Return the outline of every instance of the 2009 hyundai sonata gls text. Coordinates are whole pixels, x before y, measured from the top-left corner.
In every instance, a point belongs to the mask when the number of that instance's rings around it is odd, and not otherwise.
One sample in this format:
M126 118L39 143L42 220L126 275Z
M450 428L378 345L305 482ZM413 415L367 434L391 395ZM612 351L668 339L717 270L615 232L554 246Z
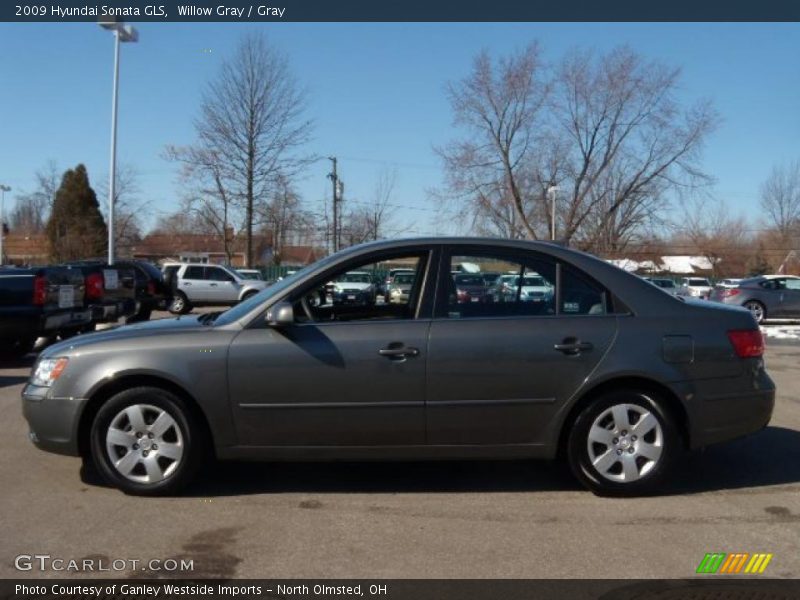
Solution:
M226 312L143 323L74 338L50 347L41 354L23 391L23 408L32 439L40 448L91 459L106 479L129 494L174 494L211 459L311 460L330 459L553 458L563 451L578 479L597 494L632 495L656 490L681 452L755 432L768 424L774 404L774 386L763 365L763 337L746 309L677 298L592 256L545 243L459 238L436 238L371 243L335 254L276 284ZM413 284L401 303L362 294L349 303L334 302L326 286L352 272L369 273L377 283L394 267L413 270ZM463 293L458 288L459 273L516 274L516 294ZM528 276L540 278L551 292L528 298L521 284Z

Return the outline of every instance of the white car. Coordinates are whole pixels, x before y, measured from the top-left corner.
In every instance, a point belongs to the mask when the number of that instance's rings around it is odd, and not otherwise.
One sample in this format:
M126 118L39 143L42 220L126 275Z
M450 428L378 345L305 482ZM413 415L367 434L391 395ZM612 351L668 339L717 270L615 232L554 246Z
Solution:
M170 312L177 314L183 314L191 311L193 306L212 305L224 305L231 306L265 289L268 285L265 281L246 279L233 270L221 265L182 263L175 268L174 264L165 266L165 271L175 269L173 276L177 278L172 303L169 308Z
M369 273L361 271L352 271L344 274L338 279L330 284L334 304L374 304L376 297L376 291L373 278Z
M713 289L713 287L707 278L693 277L686 277L688 278L683 278L681 287L678 293L680 295L704 299L708 299Z

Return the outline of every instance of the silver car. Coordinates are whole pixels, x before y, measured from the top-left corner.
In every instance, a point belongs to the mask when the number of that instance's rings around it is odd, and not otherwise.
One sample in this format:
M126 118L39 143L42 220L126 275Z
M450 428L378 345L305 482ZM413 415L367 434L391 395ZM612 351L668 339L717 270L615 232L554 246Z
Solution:
M250 279L246 278L235 271L221 265L199 264L190 264L186 263L179 266L173 276L177 278L177 288L173 294L173 299L169 308L170 312L177 314L189 313L194 306L215 305L233 305L254 295L266 288L268 284L262 280Z
M748 309L759 324L770 318L800 318L800 277L784 275L766 275L742 280L734 287L717 286L711 294L710 299L725 304L744 307Z
M578 480L598 494L638 495L659 490L682 452L745 435L765 427L772 416L775 388L764 367L762 333L746 309L671 297L639 278L591 256L553 244L479 238L426 238L359 245L324 259L224 312L154 321L79 336L43 350L21 395L32 442L44 450L81 456L109 482L130 494L152 495L177 493L211 459L317 460L498 458L566 458ZM416 265L414 281L406 303L316 304L320 289L347 273L388 262ZM554 284L554 292L540 301L477 302L458 296L451 272L455 265L470 263L485 271L504 272L535 273Z

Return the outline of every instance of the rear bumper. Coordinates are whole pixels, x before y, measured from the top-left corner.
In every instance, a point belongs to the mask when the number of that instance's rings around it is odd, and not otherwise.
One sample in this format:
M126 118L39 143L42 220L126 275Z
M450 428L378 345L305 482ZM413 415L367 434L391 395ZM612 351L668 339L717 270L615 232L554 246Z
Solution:
M135 300L131 299L127 299L110 303L102 304L95 304L90 306L92 321L97 322L114 322L119 318L134 315L137 311L137 304Z
M86 401L85 399L65 398L53 398L49 397L50 388L39 387L27 383L22 392L22 412L29 426L29 438L40 449L54 453L79 456L78 431L79 419Z
M696 399L693 408L694 415L691 419L690 446L693 449L738 438L760 430L767 426L772 416L775 400L775 389L770 380L770 386L764 389L750 390L743 392L711 395Z

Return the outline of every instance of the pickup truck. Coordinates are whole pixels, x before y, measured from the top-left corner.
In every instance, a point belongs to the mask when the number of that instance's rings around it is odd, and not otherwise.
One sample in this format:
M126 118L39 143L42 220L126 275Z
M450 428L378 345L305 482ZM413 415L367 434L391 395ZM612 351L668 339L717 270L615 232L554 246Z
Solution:
M81 273L62 267L38 267L32 268L0 268L0 359L18 358L30 352L37 338L72 333L86 327L91 321L91 313L85 306L85 283Z
M132 268L115 265L111 266L103 262L85 261L76 261L63 265L69 269L83 276L85 283L85 290L86 304L91 311L92 323L88 329L93 329L96 323L115 322L120 318L129 317L137 313L138 309L135 296L135 275Z

